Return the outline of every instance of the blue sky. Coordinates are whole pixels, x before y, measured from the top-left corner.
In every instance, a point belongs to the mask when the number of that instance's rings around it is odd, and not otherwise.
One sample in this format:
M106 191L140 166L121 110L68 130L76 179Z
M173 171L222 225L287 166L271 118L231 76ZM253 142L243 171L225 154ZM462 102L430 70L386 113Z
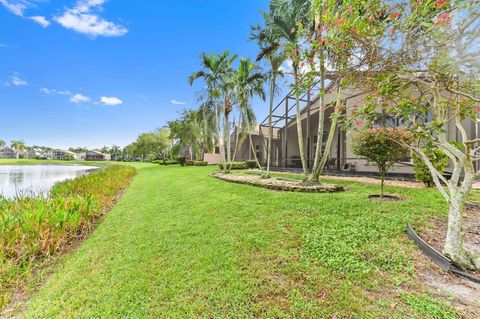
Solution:
M46 145L54 147L86 146L93 147L116 144L124 146L134 140L139 133L152 130L175 118L181 109L194 106L195 92L202 88L200 82L192 88L187 84L187 77L199 68L199 52L219 52L227 49L242 56L254 58L257 50L256 44L248 40L251 25L260 23L262 19L260 12L267 9L268 0L246 0L238 1L216 0L161 1L155 0L130 1L126 0L0 0L0 138L8 142L13 139L23 139L29 145ZM266 115L267 103L256 101L254 106L259 119Z

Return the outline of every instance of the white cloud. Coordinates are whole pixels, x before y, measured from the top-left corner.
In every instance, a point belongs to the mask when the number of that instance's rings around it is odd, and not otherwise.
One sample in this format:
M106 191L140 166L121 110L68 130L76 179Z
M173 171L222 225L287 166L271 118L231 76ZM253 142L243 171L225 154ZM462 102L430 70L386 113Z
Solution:
M119 105L123 103L123 101L116 97L108 97L102 96L100 100L100 104L101 103L105 105L114 106Z
M4 6L8 10L14 14L18 16L26 18L36 22L40 25L45 28L49 26L50 22L43 16L25 16L24 13L28 8L36 5L36 2L42 1L44 0L0 0L0 4Z
M73 94L68 90L62 90L60 91L56 91L57 94L62 95L67 95L69 96Z
M90 98L81 94L78 93L74 95L70 98L70 101L73 103L85 103L90 101Z
M13 86L11 85L18 86L24 86L28 84L28 82L24 80L18 72L13 72L10 78L6 83L5 81L5 86Z
M77 4L74 8L68 9L60 16L55 17L55 20L64 27L94 37L100 36L111 37L124 36L128 31L128 29L122 26L106 20L99 16L97 12L102 10L102 6L106 0L77 0Z
M171 104L178 105L184 105L187 103L182 101L178 101L174 99L172 101L171 99Z
M41 88L39 91L45 94L54 95L66 95L70 96L73 94L68 90L60 90L45 88Z
M45 17L41 16L32 16L28 18L36 22L44 28L48 27L50 25L50 21L48 21Z
M8 10L14 14L18 16L22 16L23 17L24 12L28 7L30 4L30 2L25 0L0 0L0 4L2 5Z

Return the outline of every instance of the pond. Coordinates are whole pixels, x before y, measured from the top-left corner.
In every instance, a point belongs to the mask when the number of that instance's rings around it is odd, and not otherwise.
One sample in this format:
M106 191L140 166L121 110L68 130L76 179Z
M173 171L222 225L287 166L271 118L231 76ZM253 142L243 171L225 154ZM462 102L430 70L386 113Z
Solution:
M99 167L79 165L0 165L0 195L6 198L12 198L18 195L25 194L39 196L45 196L51 188L56 183L75 178L89 173L98 169Z

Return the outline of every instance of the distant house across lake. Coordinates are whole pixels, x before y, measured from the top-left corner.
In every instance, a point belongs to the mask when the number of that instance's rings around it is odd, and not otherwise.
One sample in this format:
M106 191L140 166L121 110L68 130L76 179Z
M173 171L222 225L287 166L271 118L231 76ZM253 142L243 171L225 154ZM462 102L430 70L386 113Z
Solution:
M91 150L87 150L84 155L84 159L87 161L103 161L111 159L107 155L97 151Z
M71 151L59 149L55 149L52 153L52 158L55 160L67 160L69 159L76 160L80 159L80 155Z
M16 153L10 148L6 146L4 147L0 147L0 158L7 159L11 159L16 158Z

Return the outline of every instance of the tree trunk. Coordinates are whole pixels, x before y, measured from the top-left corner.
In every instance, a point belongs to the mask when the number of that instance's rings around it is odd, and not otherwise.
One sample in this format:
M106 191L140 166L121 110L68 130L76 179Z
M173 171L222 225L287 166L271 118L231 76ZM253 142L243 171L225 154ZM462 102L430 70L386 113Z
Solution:
M300 105L300 90L298 82L299 81L298 76L298 66L294 64L293 70L294 70L295 85L296 107L296 113L297 131L298 141L299 153L305 178L308 176L308 168L306 162L304 149L303 132Z
M268 133L267 159L266 177L270 177L269 173L270 171L270 167L272 148L273 129L272 124L272 116L274 100L274 96L276 79L276 75L272 73L272 77L270 85L270 97L269 106Z
M325 100L325 76L324 59L323 50L320 50L320 59L321 67L320 74L320 100L318 112L319 112L319 120L317 132L317 136L316 151L315 153L313 169L309 179L310 181L319 182L319 176L321 171L320 164L322 153L323 136L324 126L325 121L324 116L325 112L324 108ZM327 149L325 147L325 152Z
M384 194L384 187L385 175L383 172L381 175L381 192L380 197L383 198Z
M312 177L311 180L318 182L320 174L322 173L326 164L331 148L337 127L338 119L340 115L341 109L340 105L341 101L340 96L340 85L337 89L337 93L335 109L333 117L331 121L331 125L329 130L329 134L327 138L325 149L320 162L317 166L312 173Z
M227 163L231 163L231 141L229 119L229 115L227 112L225 115L225 127L226 145L227 143L226 150L227 153L226 157Z
M460 187L456 185L450 185L450 203L448 219L448 225L444 248L444 254L459 265L468 269L476 270L480 270L480 256L477 256L465 250L464 246L465 234L465 230L463 224L463 220L468 193L470 192L473 183L475 179L475 171L472 162L464 165L464 170L465 174L464 179Z
M231 170L232 165L235 160L238 146L239 134L238 130L238 126L236 127L235 128L235 140L233 156L232 157L232 161L230 163L229 170ZM242 118L242 114L240 114L240 119L239 123L241 123Z
M256 154L256 150L254 149L252 140L251 135L252 134L248 133L252 152L253 152L255 161L256 161L257 165L262 172L262 168L259 162L258 158Z
M217 141L220 153L222 166L224 171L226 173L225 156L221 138L220 115L220 110L218 105L216 105L215 108L215 118Z

